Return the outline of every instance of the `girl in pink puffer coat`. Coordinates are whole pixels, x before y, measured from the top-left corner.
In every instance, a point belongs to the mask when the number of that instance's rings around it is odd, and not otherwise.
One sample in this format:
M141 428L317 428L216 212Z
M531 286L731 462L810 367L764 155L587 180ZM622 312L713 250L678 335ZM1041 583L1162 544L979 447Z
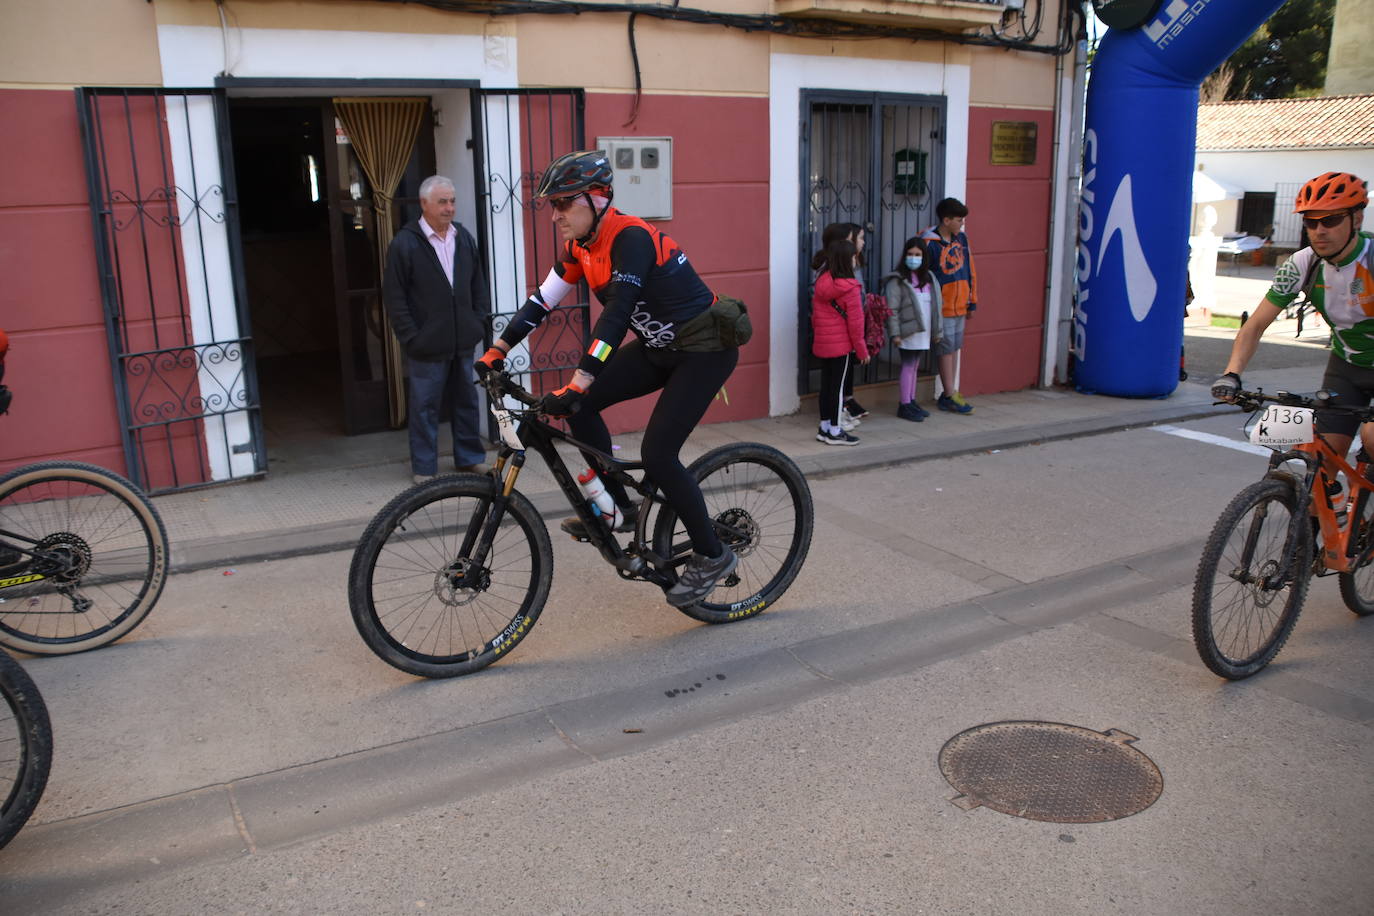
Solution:
M868 363L869 355L864 338L863 296L860 281L854 277L853 265L858 248L848 239L837 239L829 244L822 254L823 264L815 283L811 306L811 321L813 332L812 354L821 361L821 387L819 393L820 426L817 440L829 445L857 445L860 440L842 429L840 416L845 378L852 369L851 352L861 365Z

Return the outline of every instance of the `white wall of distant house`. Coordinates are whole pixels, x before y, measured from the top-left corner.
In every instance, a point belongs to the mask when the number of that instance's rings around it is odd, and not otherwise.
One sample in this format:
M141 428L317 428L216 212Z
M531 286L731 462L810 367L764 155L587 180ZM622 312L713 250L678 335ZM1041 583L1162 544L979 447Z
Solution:
M1299 185L1308 179L1327 171L1347 171L1367 180L1374 179L1374 146L1357 149L1327 149L1292 151L1255 151L1197 152L1195 162L1211 177L1251 192L1274 192L1281 186ZM1281 235L1272 240L1279 245L1292 245L1298 242L1297 221L1282 218L1290 213L1292 200L1276 198L1275 221ZM1219 217L1214 232L1220 235L1236 231L1239 209L1239 201L1225 201L1213 204Z

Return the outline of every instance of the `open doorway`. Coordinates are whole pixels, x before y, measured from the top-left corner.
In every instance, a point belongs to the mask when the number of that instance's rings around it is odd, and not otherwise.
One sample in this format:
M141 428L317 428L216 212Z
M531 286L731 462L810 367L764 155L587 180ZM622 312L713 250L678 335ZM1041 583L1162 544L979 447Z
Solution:
M382 315L376 217L370 185L349 140L337 123L331 98L246 98L230 100L231 134L239 207L245 283L269 461L315 460L339 452L340 438L390 429L382 335ZM394 197L393 229L418 216L418 186L434 169L433 119L427 110L409 164ZM353 439L343 451L367 450L367 443ZM395 451L388 436L382 450Z

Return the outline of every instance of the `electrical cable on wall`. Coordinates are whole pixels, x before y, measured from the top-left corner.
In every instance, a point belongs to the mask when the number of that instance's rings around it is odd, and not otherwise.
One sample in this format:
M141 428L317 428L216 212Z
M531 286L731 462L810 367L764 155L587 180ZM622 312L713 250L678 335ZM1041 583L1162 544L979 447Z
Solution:
M628 21L628 35L634 73L635 90L630 115L627 121L623 123L621 127L630 127L636 120L642 93L642 81L637 50L635 32L635 24L637 13L631 12Z
M1054 44L1037 44L1032 40L1039 34L1044 0L1029 0L1036 3L1036 12L1027 27L1024 9L1019 14L1024 38L1005 38L995 29L989 34L966 34L926 28L904 28L817 18L794 19L781 16L726 13L656 4L593 2L576 2L572 0L378 0L382 2L418 4L443 11L489 16L542 15L580 15L586 13L640 14L659 19L740 29L744 31L830 39L873 39L894 38L915 41L936 41L1062 55L1072 52L1074 45L1071 30L1061 30Z

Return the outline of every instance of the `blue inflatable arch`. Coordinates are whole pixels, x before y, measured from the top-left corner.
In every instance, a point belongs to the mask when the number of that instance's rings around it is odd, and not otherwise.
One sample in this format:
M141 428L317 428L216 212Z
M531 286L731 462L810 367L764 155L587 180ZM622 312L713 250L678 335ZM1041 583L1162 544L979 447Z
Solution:
M1071 345L1075 358L1075 384L1083 391L1127 397L1165 397L1177 387L1187 272L1189 222L1199 89L1201 82L1282 5L1284 0L1164 0L1157 12L1136 28L1108 31L1097 48L1087 94L1082 193L1079 215L1077 274L1079 293Z

